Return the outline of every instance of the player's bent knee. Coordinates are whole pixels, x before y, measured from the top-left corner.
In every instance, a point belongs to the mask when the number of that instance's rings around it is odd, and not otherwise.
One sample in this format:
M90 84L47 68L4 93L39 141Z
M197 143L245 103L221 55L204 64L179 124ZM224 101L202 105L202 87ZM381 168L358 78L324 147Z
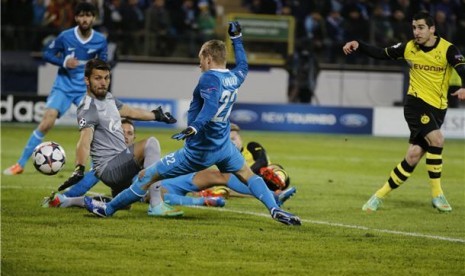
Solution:
M150 149L158 152L162 151L160 149L160 145L159 141L155 138L153 137L149 137L146 141L145 149Z

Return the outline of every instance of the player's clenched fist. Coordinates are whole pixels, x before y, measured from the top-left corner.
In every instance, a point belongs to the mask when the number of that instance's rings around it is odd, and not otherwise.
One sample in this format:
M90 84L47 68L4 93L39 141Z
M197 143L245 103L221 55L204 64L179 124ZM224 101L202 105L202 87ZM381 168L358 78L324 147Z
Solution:
M229 34L231 38L236 38L241 36L241 26L238 21L232 21L234 22L229 22L228 33Z

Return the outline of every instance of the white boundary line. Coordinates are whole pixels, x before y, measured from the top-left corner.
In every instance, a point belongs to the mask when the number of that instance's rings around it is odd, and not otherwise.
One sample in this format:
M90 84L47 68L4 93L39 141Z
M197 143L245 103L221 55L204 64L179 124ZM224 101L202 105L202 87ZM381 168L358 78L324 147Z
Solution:
M302 219L302 223L303 222L314 224L325 225L337 227L348 228L354 229L371 231L390 234L423 238L452 242L465 243L465 239L445 237L441 236L423 234L419 233L411 232L407 232L392 230L371 228L363 226L345 224L341 223L336 223L324 221L310 220L306 219ZM217 208L198 206L189 206L189 207L220 211L225 212L229 212L241 214L246 214L256 216L267 217L271 216L268 214L258 213L246 211L241 211L222 208Z
M420 238L424 238L452 242L465 243L465 239L445 237L441 236L422 234L423 233L407 232L384 229L371 228L363 226L331 222L305 219L302 219L302 222L307 222L305 223L324 225L338 227L377 232L391 234L395 235L408 236ZM199 206L184 206L184 207L204 209L206 210L236 213L240 214L244 214L263 217L270 217L270 215L268 214L251 212L247 211L242 211L223 208L219 208ZM101 193L92 192L88 192L88 194L95 195L100 195ZM7 188L25 188L21 187L12 185L13 186L7 186Z

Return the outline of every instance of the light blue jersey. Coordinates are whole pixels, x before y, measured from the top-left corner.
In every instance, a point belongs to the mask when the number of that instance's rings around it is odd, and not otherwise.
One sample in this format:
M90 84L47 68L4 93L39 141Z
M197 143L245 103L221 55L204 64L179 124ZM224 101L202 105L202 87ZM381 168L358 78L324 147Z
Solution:
M60 33L58 37L49 44L45 49L43 53L44 60L59 67L58 72L49 97L47 101L47 108L52 108L58 110L60 116L67 111L73 102L77 106L85 93L86 89L86 85L84 79L84 68L88 60L99 57L98 58L107 61L107 42L104 35L92 29L90 37L83 41L78 34L78 26L68 29ZM75 69L64 68L66 60L73 57L79 61L79 64Z
M230 143L230 125L229 118L233 105L237 98L238 89L244 81L248 72L248 68L246 56L241 39L234 39L233 42L236 60L236 66L233 70L223 69L210 70L203 73L193 93L193 97L188 112L188 126L192 126L197 130L197 134L186 138L186 147L191 150L202 150L213 151L217 150L227 143Z
M156 171L163 178L170 178L204 169L216 165L221 172L236 172L244 165L244 159L241 153L230 140L230 125L229 118L233 105L237 98L238 89L245 79L248 71L247 60L241 39L232 39L236 60L236 66L233 70L223 69L215 69L206 71L202 74L194 91L188 114L188 125L196 129L197 133L187 138L183 148L162 158L156 165Z

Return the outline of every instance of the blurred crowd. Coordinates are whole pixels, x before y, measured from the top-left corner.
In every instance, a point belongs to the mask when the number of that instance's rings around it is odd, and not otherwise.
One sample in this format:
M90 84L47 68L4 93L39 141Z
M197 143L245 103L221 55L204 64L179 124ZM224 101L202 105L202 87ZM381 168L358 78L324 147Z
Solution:
M435 18L439 35L454 43L465 51L465 0L234 0L239 2L242 9L251 13L262 14L291 15L296 18L296 44L299 51L303 50L315 53L321 62L336 63L343 60L341 46L348 40L359 39L381 46L387 46L394 43L406 41L412 37L411 24L412 15L421 10L429 11ZM223 23L218 17L219 5L216 0L87 0L94 3L98 10L95 28L107 34L109 41L117 45L118 54L125 55L168 56L195 57L199 46L206 40L223 36L223 32L216 26ZM44 45L61 31L74 25L73 8L77 0L1 0L2 22L2 49L40 51ZM345 63L364 64L369 60L354 54Z
M320 62L332 63L339 62L342 57L341 47L345 42L356 39L365 41L383 47L406 41L412 38L411 19L414 14L423 10L433 15L436 21L436 29L439 35L461 47L462 51L465 50L465 0L299 0L243 0L244 5L248 8L250 12L261 14L274 14L293 15L296 20L296 45L302 49L318 54ZM367 63L369 58L354 55L349 57L345 62L350 63Z

